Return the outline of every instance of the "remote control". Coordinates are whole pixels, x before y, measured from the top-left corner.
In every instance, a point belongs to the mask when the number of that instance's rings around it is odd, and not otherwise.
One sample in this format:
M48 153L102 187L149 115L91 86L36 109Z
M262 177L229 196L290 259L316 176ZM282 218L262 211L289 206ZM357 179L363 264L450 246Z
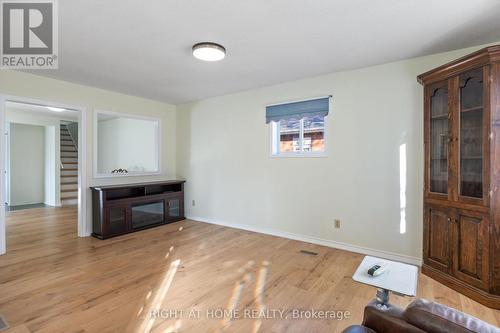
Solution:
M387 265L385 264L379 263L381 264L376 264L373 266L367 271L368 275L375 277L380 275L386 271Z

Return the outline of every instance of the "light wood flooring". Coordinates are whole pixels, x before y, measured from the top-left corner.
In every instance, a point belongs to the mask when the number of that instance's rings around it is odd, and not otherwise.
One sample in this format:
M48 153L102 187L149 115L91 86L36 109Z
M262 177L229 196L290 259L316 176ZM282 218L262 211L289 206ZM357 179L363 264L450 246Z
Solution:
M339 332L348 325L362 322L363 306L375 296L375 288L355 283L351 278L363 255L281 238L188 220L103 241L95 238L76 238L76 208L38 208L7 213L7 254L0 257L0 313L11 326L10 332L195 332ZM478 317L495 325L500 325L500 312L487 308L427 277L419 275L418 296L438 301ZM247 319L244 309L269 310L315 309L323 310L350 311L350 318L341 320L305 319L284 318L268 319ZM237 309L231 314L243 317L235 320L220 318L218 310ZM404 306L413 299L391 296L392 303ZM157 317L151 316L151 310L160 308L164 310ZM301 250L317 252L316 256L301 254Z

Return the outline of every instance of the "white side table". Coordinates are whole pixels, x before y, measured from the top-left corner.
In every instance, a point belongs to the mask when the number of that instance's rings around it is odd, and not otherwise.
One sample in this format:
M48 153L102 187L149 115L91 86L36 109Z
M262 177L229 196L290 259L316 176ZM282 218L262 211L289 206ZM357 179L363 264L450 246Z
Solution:
M388 260L369 256L365 256L365 257L357 269L353 276L353 280L365 284L373 286L378 288L377 293L377 300L383 305L387 304L389 300L389 292L405 296L416 296L418 273L418 268L415 266ZM386 271L377 277L370 276L367 272L370 268L376 264L382 264L388 264Z

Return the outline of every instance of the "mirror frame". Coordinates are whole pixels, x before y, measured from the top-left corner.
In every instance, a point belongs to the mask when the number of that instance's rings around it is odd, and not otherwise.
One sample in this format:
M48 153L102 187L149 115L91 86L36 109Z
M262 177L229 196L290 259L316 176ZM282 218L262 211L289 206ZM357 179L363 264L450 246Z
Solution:
M93 115L94 115L93 124L93 170L94 178L109 178L122 177L145 176L149 176L160 175L162 170L161 159L161 151L162 153L161 144L161 130L162 126L160 118L150 117L124 113L120 113L111 111L99 110L95 109ZM109 115L132 119L145 120L156 122L156 160L157 170L148 172L130 172L125 174L119 173L115 174L109 173L99 173L98 170L98 115Z

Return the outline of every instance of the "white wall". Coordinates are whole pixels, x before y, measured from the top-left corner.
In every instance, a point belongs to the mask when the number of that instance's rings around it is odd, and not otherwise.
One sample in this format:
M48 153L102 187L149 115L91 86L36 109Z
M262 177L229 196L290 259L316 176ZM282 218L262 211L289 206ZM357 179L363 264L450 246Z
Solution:
M44 199L42 202L51 206L61 206L60 197L60 120L64 120L58 118L49 116L43 113L37 114L21 108L8 108L6 110L6 119L8 122L38 126L43 126L45 130L44 147L45 147L44 162ZM11 187L11 191L16 190Z
M59 159L55 157L61 154L56 154L60 149L60 140L59 135L56 135L56 129L59 129L59 126L45 126L45 139L44 143L45 149L44 160L45 166L44 179L45 177L44 198L44 204L52 206L60 206L60 172L58 172L60 169Z
M31 204L43 203L45 194L45 158L44 154L45 148L45 128L40 126L12 123L10 125L10 205L13 206Z
M151 120L147 120L118 117L119 118L104 119L98 120L98 141L97 168L99 173L108 174L115 169L125 169L131 172L155 172L158 170L157 159L158 146L157 137L157 123Z
M87 132L85 134L87 138L86 152L88 157L84 176L89 186L96 185L114 184L136 182L175 177L176 171L175 153L176 145L176 117L175 106L142 98L71 83L17 71L4 70L0 72L0 94L23 97L83 107L86 111ZM93 131L92 127L94 110L104 110L137 115L162 118L162 166L161 175L153 177L124 177L104 179L100 178L96 179L92 175L93 155L93 145L92 141ZM83 232L89 236L91 229L91 210L90 189L86 189L88 199L86 207L86 228ZM0 229L0 239L3 239L3 231ZM0 254L2 249L0 243ZM2 215L0 211L0 220Z
M388 257L394 254L401 260L417 262L421 259L422 243L423 131L423 88L417 83L416 75L474 50L473 48L321 76L214 98L179 106L177 117L177 168L179 175L186 178L186 215L196 219L289 236L364 252L379 251L374 253ZM327 119L328 133L327 142L328 158L270 158L270 128L265 123L265 105L327 95L333 95L333 108ZM401 208L400 162L406 162L407 172L401 177L407 188L402 194L407 206ZM406 156L400 161L400 146L405 144ZM337 218L341 220L341 229L334 229L334 222ZM406 221L401 221L401 209L406 214ZM401 222L406 230L400 234ZM192 200L196 200L196 207L191 205Z

